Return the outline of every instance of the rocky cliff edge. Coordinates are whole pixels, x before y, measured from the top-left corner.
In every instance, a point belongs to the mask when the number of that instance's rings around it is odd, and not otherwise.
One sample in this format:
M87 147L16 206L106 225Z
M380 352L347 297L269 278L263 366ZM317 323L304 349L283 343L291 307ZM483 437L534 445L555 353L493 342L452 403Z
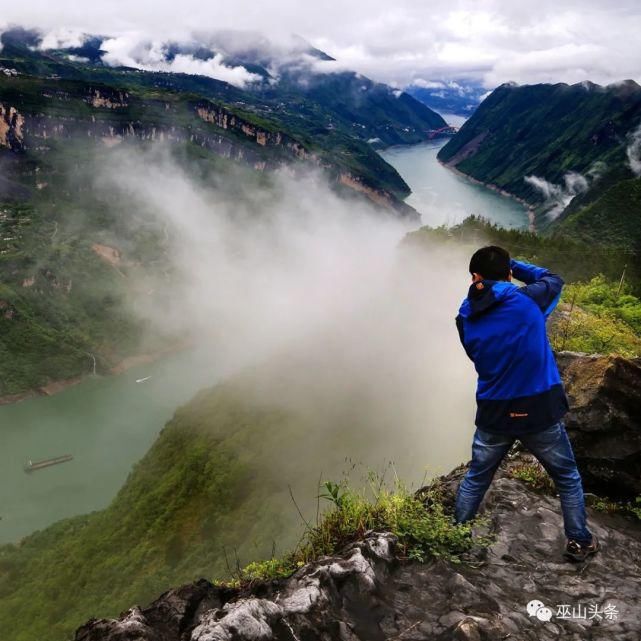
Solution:
M602 551L586 563L570 564L561 557L564 542L559 499L516 478L513 470L533 465L529 454L516 451L504 462L481 508L488 520L481 534L490 535L491 544L475 548L459 563L435 559L425 563L401 559L394 535L373 531L338 554L305 566L290 577L240 589L215 586L204 579L168 592L145 608L135 607L113 620L90 620L77 631L74 641L443 641L448 640L493 641L503 640L636 641L641 637L641 521L623 514L588 508L589 524L602 543ZM638 494L641 462L641 363L618 358L563 354L558 357L573 408L567 422L588 489L606 490L613 498ZM466 467L461 466L441 480L446 503L450 500Z

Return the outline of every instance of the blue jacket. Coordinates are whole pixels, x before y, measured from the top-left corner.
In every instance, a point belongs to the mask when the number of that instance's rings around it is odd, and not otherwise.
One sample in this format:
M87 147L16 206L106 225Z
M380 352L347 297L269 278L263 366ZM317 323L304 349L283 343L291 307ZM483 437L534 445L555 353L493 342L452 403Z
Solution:
M564 280L546 269L522 262L511 260L512 276L526 284L521 288L510 282L485 280L471 284L467 297L462 303L456 321L461 341L478 374L476 426L484 430L517 435L544 429L559 421L568 410L567 400L546 332L546 319L558 303Z

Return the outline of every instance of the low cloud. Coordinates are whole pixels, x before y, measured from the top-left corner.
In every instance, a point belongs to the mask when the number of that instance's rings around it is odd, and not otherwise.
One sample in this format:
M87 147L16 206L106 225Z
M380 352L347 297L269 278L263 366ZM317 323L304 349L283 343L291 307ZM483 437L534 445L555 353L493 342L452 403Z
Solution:
M159 71L202 75L226 82L242 88L248 85L261 80L261 76L250 72L242 66L234 66L225 64L223 55L219 53L208 59L195 58L193 55L180 53L171 59L167 60L167 44L161 41L141 39L138 33L107 39L102 43L101 47L105 52L102 58L103 63L113 66L125 66L150 71Z
M638 62L641 57L641 6L631 0L585 0L514 2L503 0L484 2L437 0L427 3L416 0L400 0L392 5L386 0L359 0L347 4L333 0L322 3L296 3L289 0L274 0L262 5L244 0L221 5L191 0L184 0L179 7L169 3L152 3L148 0L120 0L86 4L79 13L76 0L60 0L54 4L40 0L27 3L9 3L3 10L3 19L10 23L41 27L47 30L66 28L91 33L112 34L143 33L154 41L177 40L204 30L240 29L259 32L274 42L284 42L296 33L338 60L327 68L354 70L382 82L403 87L420 80L469 79L490 89L511 79L520 83L592 81L607 84L627 78L641 80ZM219 68L223 61L209 73L230 73Z
M467 289L467 253L450 248L417 255L398 249L409 224L372 208L367 202L337 196L319 173L292 175L288 170L274 175L269 186L261 188L245 174L231 172L214 181L198 181L195 171L179 166L160 149L142 153L114 149L96 165L96 190L112 202L124 201L167 239L168 274L152 274L152 281L140 287L135 311L161 330L193 337L195 343L212 351L217 365L228 371L257 366L266 373L270 404L292 404L318 426L319 436L348 420L340 458L350 454L373 464L394 458L404 477L419 481L427 464L442 471L464 458L474 418L474 372L459 343L453 317ZM319 451L316 466L337 453Z
M629 167L635 176L641 176L641 124L640 126L629 135L629 142L626 151Z
M80 47L84 42L86 37L84 33L80 30L61 27L63 28L54 29L45 33L42 38L38 46L38 50L45 50Z
M603 161L598 160L594 161L586 173L586 177L587 176L593 181L598 181L603 175L607 169L607 164Z
M555 220L576 195L586 192L590 184L587 178L583 175L577 172L572 171L566 173L563 177L563 182L560 184L550 182L543 178L538 176L532 175L524 177L525 182L529 184L542 194L544 198L544 206L548 207L547 212L548 217Z
M416 87L427 89L444 89L446 86L445 82L439 81L426 80L422 78L417 78L413 80L412 85Z

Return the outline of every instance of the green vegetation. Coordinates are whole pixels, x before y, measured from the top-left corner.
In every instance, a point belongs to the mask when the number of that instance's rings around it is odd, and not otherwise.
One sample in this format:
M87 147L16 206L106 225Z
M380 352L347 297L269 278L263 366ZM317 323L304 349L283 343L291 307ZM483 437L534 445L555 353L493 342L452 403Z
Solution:
M638 496L634 501L624 502L612 501L600 497L596 497L587 503L596 510L607 513L618 514L639 520L641 521L641 496Z
M140 351L154 351L176 338L157 336L133 313L133 301L141 296L135 285L156 263L163 260L162 229L145 223L140 216L130 214L126 204L80 187L85 172L94 167L84 160L97 150L86 142L80 150L70 143L64 151L51 145L47 161L58 167L73 166L86 168L71 170L63 177L49 165L42 165L38 177L47 188L34 191L27 202L8 200L0 202L0 354L0 396L16 394L43 386L50 382L84 375L92 372L94 356L98 371L106 371L124 357ZM19 168L13 177L23 180L27 189L31 177L28 168ZM111 261L99 253L100 247L117 252ZM105 160L109 154L101 149Z
M542 466L537 462L521 463L508 466L507 473L510 477L524 482L537 491L547 494L554 494L556 490L552 480ZM586 496L587 505L600 512L618 514L635 519L641 520L641 495L633 501L615 501L591 494Z
M616 246L636 250L637 256L641 249L641 178L623 180L604 190L596 200L583 207L577 206L568 209L568 213L561 218L555 228L555 233L571 236L587 242Z
M372 481L367 492L350 491L345 483L324 487L333 507L313 524L313 514L318 514L318 468L309 461L322 461L322 473L336 477L346 470L344 452L362 448L363 428L355 418L353 401L343 415L329 416L325 402L303 409L298 395L295 409L273 401L291 390L293 383L271 367L268 371L258 369L197 395L189 404L179 409L142 460L135 467L112 503L105 510L64 520L23 539L19 544L0 546L0 630L12 630L10 641L30 641L36 637L54 641L66 639L79 624L93 616L113 616L135 603L145 604L168 588L205 576L249 582L270 576L284 576L301 563L335 552L370 529L389 529L398 536L405 556L421 560L436 556L457 560L473 543L469 525L456 527L442 506L436 486L417 497L396 484L391 491ZM288 484L295 484L298 495L294 504ZM258 561L237 573L251 558ZM287 358L281 367L292 367ZM276 393L273 385L284 386ZM390 428L385 421L380 430Z
M390 532L398 538L399 551L403 557L423 562L435 558L442 558L454 563L462 562L462 555L474 546L485 545L490 541L486 536L473 536L473 529L480 523L480 519L464 524L455 524L451 515L444 510L440 489L438 482L416 494L411 493L399 482L390 490L378 482L370 485L371 492L369 496L363 491L357 492L344 483L325 482L322 497L332 503L332 509L324 513L315 526L308 525L301 542L293 552L281 558L273 558L260 562L254 562L237 570L230 581L218 581L218 583L236 587L246 586L256 582L286 577L305 564L316 561L322 557L337 554L350 543L363 539L367 532Z
M279 160L291 154L283 149L258 145L230 125L225 129L204 123L195 116L195 106L204 102L220 107L245 122L270 132L280 133L289 141L302 145L333 173L350 170L371 187L383 189L402 199L410 190L397 172L378 155L367 141L378 138L383 145L413 143L425 140L427 131L446 126L442 117L407 94L398 97L391 88L351 72L315 75L293 69L280 71L278 83L263 83L244 90L209 77L157 72L144 72L124 67L114 68L97 63L97 47L89 57L93 62L84 63L70 60L66 51L39 52L32 45L33 34L15 29L1 34L0 65L19 70L19 77L0 78L0 92L4 100L24 113L46 113L53 116L71 116L82 121L92 118L99 123L128 127L130 123L148 131L166 125L188 128L187 138L194 132L209 130L217 136L241 146L248 161L261 156L268 160ZM125 105L113 109L93 108L87 100L89 93L97 90L108 96L126 94ZM242 64L267 79L270 72L251 61L236 60L235 64Z
M126 309L128 290L123 274L98 257L92 249L92 242L99 242L108 232L94 227L87 221L81 229L71 229L71 222L78 210L72 207L56 209L56 203L27 205L5 203L0 209L0 247L0 266L3 276L0 288L0 395L14 394L38 387L54 381L89 373L93 366L92 353L96 356L98 369L104 370L142 345L141 336L143 328Z
M131 204L95 189L96 164L109 159L111 144L148 148L154 140L171 141L171 152L178 165L209 184L221 184L233 166L235 180L268 184L269 169L294 161L325 171L335 184L345 171L373 189L386 191L400 214L411 210L400 201L410 192L402 178L366 141L377 137L385 144L423 141L427 130L445 125L441 117L407 95L397 98L391 89L354 74L323 74L303 86L294 75L284 74L278 85L266 84L246 91L210 78L178 74L142 72L97 64L97 43L92 40L84 52L94 63L73 62L64 51L43 53L33 46L35 34L14 28L1 34L0 66L18 69L18 76L0 75L0 99L6 110L15 109L20 116L3 137L0 155L3 170L0 182L0 398L35 390L53 382L91 373L95 356L97 369L104 373L128 355L160 349L182 337L157 336L131 311L141 296L135 285L169 269L163 232L154 221L131 211ZM224 127L200 118L197 109L201 108L226 114ZM118 252L116 261L110 261L95 248L97 244ZM264 145L258 142L256 129L271 136ZM256 72L268 76L267 70L249 65ZM304 147L306 161L297 156Z
M457 134L439 153L439 159L445 162L454 161L458 169L484 182L494 184L534 204L542 202L544 196L524 180L524 176L535 175L554 183L562 183L563 175L570 170L586 174L595 162L605 163L608 171L625 165L626 135L641 121L641 88L634 82L604 89L594 85L587 87L582 83L570 86L563 84L550 85L546 84L519 86L503 85L496 89L478 108ZM463 159L458 154L478 136L484 136L475 152Z
M308 530L303 544L293 557L298 561L306 563L325 555L336 553L348 543L360 539L370 530L391 532L398 537L403 555L421 561L434 557L446 558L458 562L462 553L470 549L473 544L472 529L476 523L471 522L463 525L454 525L451 514L445 513L438 484L424 490L418 495L411 493L399 482L391 491L378 484L371 486L373 498L369 499L362 493L358 493L347 487L326 482L327 493L323 496L332 502L334 509L327 513L317 527Z
M168 588L204 576L227 574L226 557L267 558L275 541L281 550L295 545L299 532L298 520L287 492L286 479L295 477L305 487L305 463L313 458L308 451L299 459L291 455L296 433L306 428L299 417L266 405L250 403L244 385L237 383L201 393L190 405L179 410L144 458L139 462L110 506L103 511L64 520L26 538L20 544L0 546L0 630L11 630L10 641L29 641L37 637L53 641L67 639L76 627L91 616L114 616L134 603L146 603ZM309 478L310 496L316 483Z
M451 164L464 173L485 183L493 184L537 207L536 218L537 230L563 234L573 239L636 250L637 255L641 247L641 227L638 223L641 201L640 180L632 177L626 153L630 135L641 123L641 87L632 80L615 86L602 87L583 83L570 86L564 84L521 86L501 85L485 100L455 136L439 152L439 160ZM565 176L569 171L582 174L588 190L572 199L559 218L551 220L544 212L552 206L541 191L525 180L527 176L536 176L565 189Z
M641 264L635 252L590 243L564 236L544 236L526 231L502 228L476 216L470 216L460 224L451 228L441 227L436 229L425 227L407 235L405 241L408 245L429 250L430 247L442 244L467 248L472 251L482 244L498 244L509 250L512 256L545 266L562 275L566 283L585 282L602 273L608 281L618 282L625 268L626 292L637 296L641 295Z
M624 282L620 284L609 280L599 274L588 282L570 284L565 288L564 297L566 301L573 301L582 308L599 316L609 316L621 320L639 334L641 334L641 301L638 297L631 294L628 286Z
M470 253L481 244L498 244L508 249L513 256L548 268L562 275L566 282L560 304L549 324L549 335L555 349L595 353L611 353L631 357L641 355L641 267L632 253L558 236L545 237L525 231L504 229L473 216L453 228L422 228L408 235L404 241L407 245L427 250L442 243L469 246Z
M619 289L619 283L609 281L601 274L587 282L571 283L564 290L560 307L550 326L550 334L553 346L556 350L567 350L591 353L613 353L628 357L641 356L641 300L628 292L624 285Z
M587 312L579 307L563 304L559 308L549 324L549 334L553 348L560 351L565 350L588 353L615 354L627 357L636 357L641 355L641 337L625 323L610 314L596 314Z
M509 466L507 472L508 476L522 481L526 483L534 489L545 494L551 494L555 491L553 482L543 467L537 462L531 463L521 463Z

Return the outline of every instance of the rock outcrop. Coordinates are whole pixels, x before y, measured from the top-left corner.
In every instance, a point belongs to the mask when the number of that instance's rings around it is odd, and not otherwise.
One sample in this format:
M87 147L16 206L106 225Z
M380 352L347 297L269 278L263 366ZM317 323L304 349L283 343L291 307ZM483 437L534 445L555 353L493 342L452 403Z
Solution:
M486 497L485 505L494 542L487 548L476 549L460 565L437 559L425 564L398 559L395 537L385 533L370 533L365 539L346 548L343 553L304 567L290 578L256 586L243 592L216 587L204 580L166 593L146 608L133 608L116 620L91 620L77 631L75 641L347 641L500 640L507 639L541 641L556 639L638 641L641 634L641 603L639 599L639 578L641 571L641 524L590 510L590 525L603 543L603 551L586 564L564 563L560 554L564 542L558 498L541 495L502 471ZM446 477L445 484L453 490L463 471L462 467ZM521 462L525 455L520 454L507 465Z
M217 587L204 580L167 592L146 608L134 607L116 620L91 620L77 631L75 641L400 641L447 640L494 641L506 639L541 641L557 639L637 641L641 636L641 522L630 517L588 509L590 527L602 542L603 550L585 564L571 564L563 560L563 524L558 497L540 493L509 474L512 467L533 461L528 453L516 452L503 464L482 505L492 543L486 547L478 546L458 564L436 559L423 564L401 558L394 535L370 532L363 540L347 547L340 555L305 566L289 578L238 590ZM621 498L641 493L641 364L638 360L562 353L557 356L573 409L566 419L587 490L606 490L610 496ZM465 465L441 479L445 508L450 508Z
M641 359L627 359L615 356L589 356L562 351L557 357L570 402L571 410L566 419L566 424L586 488L596 493L619 497L632 497L641 495Z

